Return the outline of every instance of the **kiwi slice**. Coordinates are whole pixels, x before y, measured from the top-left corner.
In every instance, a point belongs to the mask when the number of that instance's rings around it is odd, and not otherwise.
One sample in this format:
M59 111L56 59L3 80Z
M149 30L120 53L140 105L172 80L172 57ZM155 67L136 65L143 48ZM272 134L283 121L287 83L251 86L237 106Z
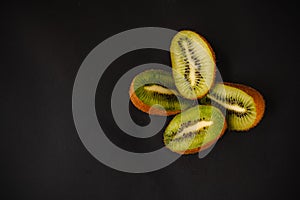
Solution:
M164 116L173 115L178 113L194 105L195 101L190 100L182 98L178 92L176 91L176 87L171 73L163 70L147 70L137 75L133 80L131 84L129 93L132 103L139 109L144 112L155 115L160 115Z
M171 121L167 127L164 133L164 142L167 148L174 152L181 154L190 154L195 153L208 148L212 145L222 136L226 129L226 121L224 116L221 111L217 108L213 106L209 105L197 105L175 116Z
M207 94L207 97L200 100L200 103L208 104L210 100L222 106L227 110L226 118L229 130L241 131L245 131L251 129L259 123L263 116L265 108L265 103L262 95L256 90L250 87L241 84L231 83L220 83L215 85L215 86L209 94Z
M211 87L214 81L215 77L216 66L215 61L215 55L207 41L201 36L194 32L186 30L184 30L177 33L172 40L170 49L172 65L173 72L173 76L175 81L175 85L182 96L189 99L195 99L200 98L206 95Z

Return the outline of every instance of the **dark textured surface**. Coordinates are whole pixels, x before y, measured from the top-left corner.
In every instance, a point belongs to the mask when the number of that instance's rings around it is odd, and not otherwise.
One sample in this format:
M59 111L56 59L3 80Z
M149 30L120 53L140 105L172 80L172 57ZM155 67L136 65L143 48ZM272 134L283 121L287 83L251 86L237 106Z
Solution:
M167 0L163 2L120 3L89 5L83 2L32 5L28 2L21 4L1 4L1 111L2 115L0 149L1 159L1 195L9 199L182 199L281 199L292 195L297 192L295 182L298 178L296 162L299 156L297 122L297 92L299 88L297 70L299 63L299 42L297 7L285 1L283 4L254 2L222 1L218 3L209 1L194 3ZM215 51L219 68L225 81L241 83L254 87L264 95L266 102L266 113L261 123L254 129L246 133L227 132L206 158L200 160L196 155L184 156L169 166L158 171L144 174L129 174L116 171L105 166L92 157L81 143L73 124L71 104L73 83L78 69L87 54L102 41L111 36L125 30L145 26L158 26L177 30L191 29L203 35L211 44ZM112 64L101 80L96 98L96 105L99 118L105 132L113 142L122 148L138 152L145 152L162 147L162 134L147 139L134 139L121 132L112 119L110 108L110 96L114 83L128 70L139 64L151 62L170 64L169 53L151 50L144 50L129 53L121 57ZM138 124L146 124L150 121L147 116L131 106L131 114Z

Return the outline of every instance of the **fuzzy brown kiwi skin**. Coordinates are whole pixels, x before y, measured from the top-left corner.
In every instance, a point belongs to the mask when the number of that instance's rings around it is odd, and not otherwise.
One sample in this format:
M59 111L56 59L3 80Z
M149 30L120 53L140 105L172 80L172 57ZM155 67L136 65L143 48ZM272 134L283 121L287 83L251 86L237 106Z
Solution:
M173 115L177 114L181 112L181 110L167 111L163 110L153 107L150 106L144 103L137 97L135 93L133 83L134 85L134 80L133 80L130 86L129 93L130 98L131 102L135 105L135 107L142 111L152 115L166 116Z
M216 63L216 56L214 51L209 42L202 36L195 31L193 30L188 30L184 29L179 31L191 31L198 35L205 43L210 51L213 58Z
M183 155L194 154L202 151L207 149L221 138L224 134L227 128L227 124L225 119L224 122L223 128L220 135L219 136L219 137L212 141L201 147L196 148L184 151L174 151L171 149L169 149L173 152ZM167 148L169 147L166 144Z
M212 55L215 65L216 65L216 55L213 49L208 41L202 36L198 34L201 39L205 42ZM216 70L217 66L215 66L214 69L213 75L213 79L210 89L208 90L208 94L209 92L210 90L214 85L216 80L215 81L216 77ZM208 95L206 94L202 96L197 98L197 99L201 99L202 98L206 95ZM227 125L225 121L225 125L227 129Z
M201 39L205 42L212 55L214 62L215 65L213 75L213 80L210 88L207 93L209 93L210 89L214 86L216 79L215 81L216 77L216 55L213 49L208 41L202 36L198 34ZM206 94L202 96L197 98L197 99L201 99L202 98L206 95L208 94ZM225 121L225 125L226 127L225 130L227 127L227 125Z
M191 31L198 35L203 41L206 44L207 48L211 53L211 55L213 59L215 65L213 75L213 79L212 83L210 87L211 89L215 83L216 71L216 55L213 49L208 41L202 36L195 31L191 30L186 30L184 29L179 31ZM207 95L209 92L210 88L206 94L204 94L204 95L193 98L191 98L191 100L195 100L200 99ZM170 54L174 55L174 52L173 54L171 48L170 50ZM171 60L172 58L174 56L171 56Z
M202 36L198 34L199 36L206 44L211 53L214 60L215 63L216 61L216 56L214 51L209 42Z
M243 91L249 95L254 99L254 101L256 108L256 114L257 112L256 118L253 124L249 129L243 130L241 131L247 131L250 129L255 127L261 120L264 114L265 110L265 101L263 97L260 92L259 92L255 89L251 87L242 84L234 83L224 82L224 86L225 85L237 88Z

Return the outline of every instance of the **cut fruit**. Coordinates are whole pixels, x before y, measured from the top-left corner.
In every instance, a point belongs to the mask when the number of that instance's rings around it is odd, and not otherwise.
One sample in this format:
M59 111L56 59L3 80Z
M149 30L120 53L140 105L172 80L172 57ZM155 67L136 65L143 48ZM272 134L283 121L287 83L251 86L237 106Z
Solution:
M214 52L206 40L195 32L184 30L176 34L172 40L170 49L172 65L173 72L173 76L175 81L175 85L182 96L189 99L195 99L200 98L206 95L214 82L216 69L215 58Z
M262 95L256 90L250 87L244 85L232 83L226 83L222 84L220 83L215 86L209 94L207 94L207 98L203 98L200 102L205 104L208 102L207 99L208 98L223 107L227 110L226 117L229 130L241 131L245 131L250 129L257 125L263 117L265 108L265 103Z
M226 121L224 116L219 109L213 106L207 105L197 105L175 116L167 127L164 133L164 142L167 148L174 152L181 154L192 154L204 150L208 148L216 142L224 133L226 129Z
M129 93L132 103L140 110L147 113L154 115L160 115L164 116L173 115L178 113L194 105L195 101L190 100L182 98L176 90L173 78L171 73L166 71L160 70L147 70L137 75L133 80L131 84Z

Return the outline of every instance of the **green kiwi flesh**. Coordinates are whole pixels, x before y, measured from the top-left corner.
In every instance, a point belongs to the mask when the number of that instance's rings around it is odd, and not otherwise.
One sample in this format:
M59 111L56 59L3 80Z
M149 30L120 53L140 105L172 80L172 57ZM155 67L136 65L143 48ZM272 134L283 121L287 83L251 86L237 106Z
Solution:
M195 32L185 30L177 33L172 40L170 49L172 65L173 72L173 76L175 81L176 86L181 95L189 99L195 99L200 98L206 95L214 82L216 66L215 63L214 53L212 49L206 40Z
M163 70L147 70L137 75L133 80L130 89L130 98L133 104L139 109L150 114L157 115L171 115L176 114L192 106L196 102L186 99L182 98L178 92L176 91L176 87L171 73Z
M198 152L205 149L209 147L217 141L223 134L226 128L226 121L224 116L219 109L213 106L207 105L197 105L175 116L171 121L167 127L164 133L164 142L167 148L174 152L181 154L190 154Z
M215 85L215 86L210 92L207 97L200 100L200 103L209 104L209 101L213 101L223 107L227 110L226 118L229 130L244 131L248 130L253 127L256 126L261 119L263 115L265 107L264 99L260 93L254 89L245 85L229 83L220 83Z

